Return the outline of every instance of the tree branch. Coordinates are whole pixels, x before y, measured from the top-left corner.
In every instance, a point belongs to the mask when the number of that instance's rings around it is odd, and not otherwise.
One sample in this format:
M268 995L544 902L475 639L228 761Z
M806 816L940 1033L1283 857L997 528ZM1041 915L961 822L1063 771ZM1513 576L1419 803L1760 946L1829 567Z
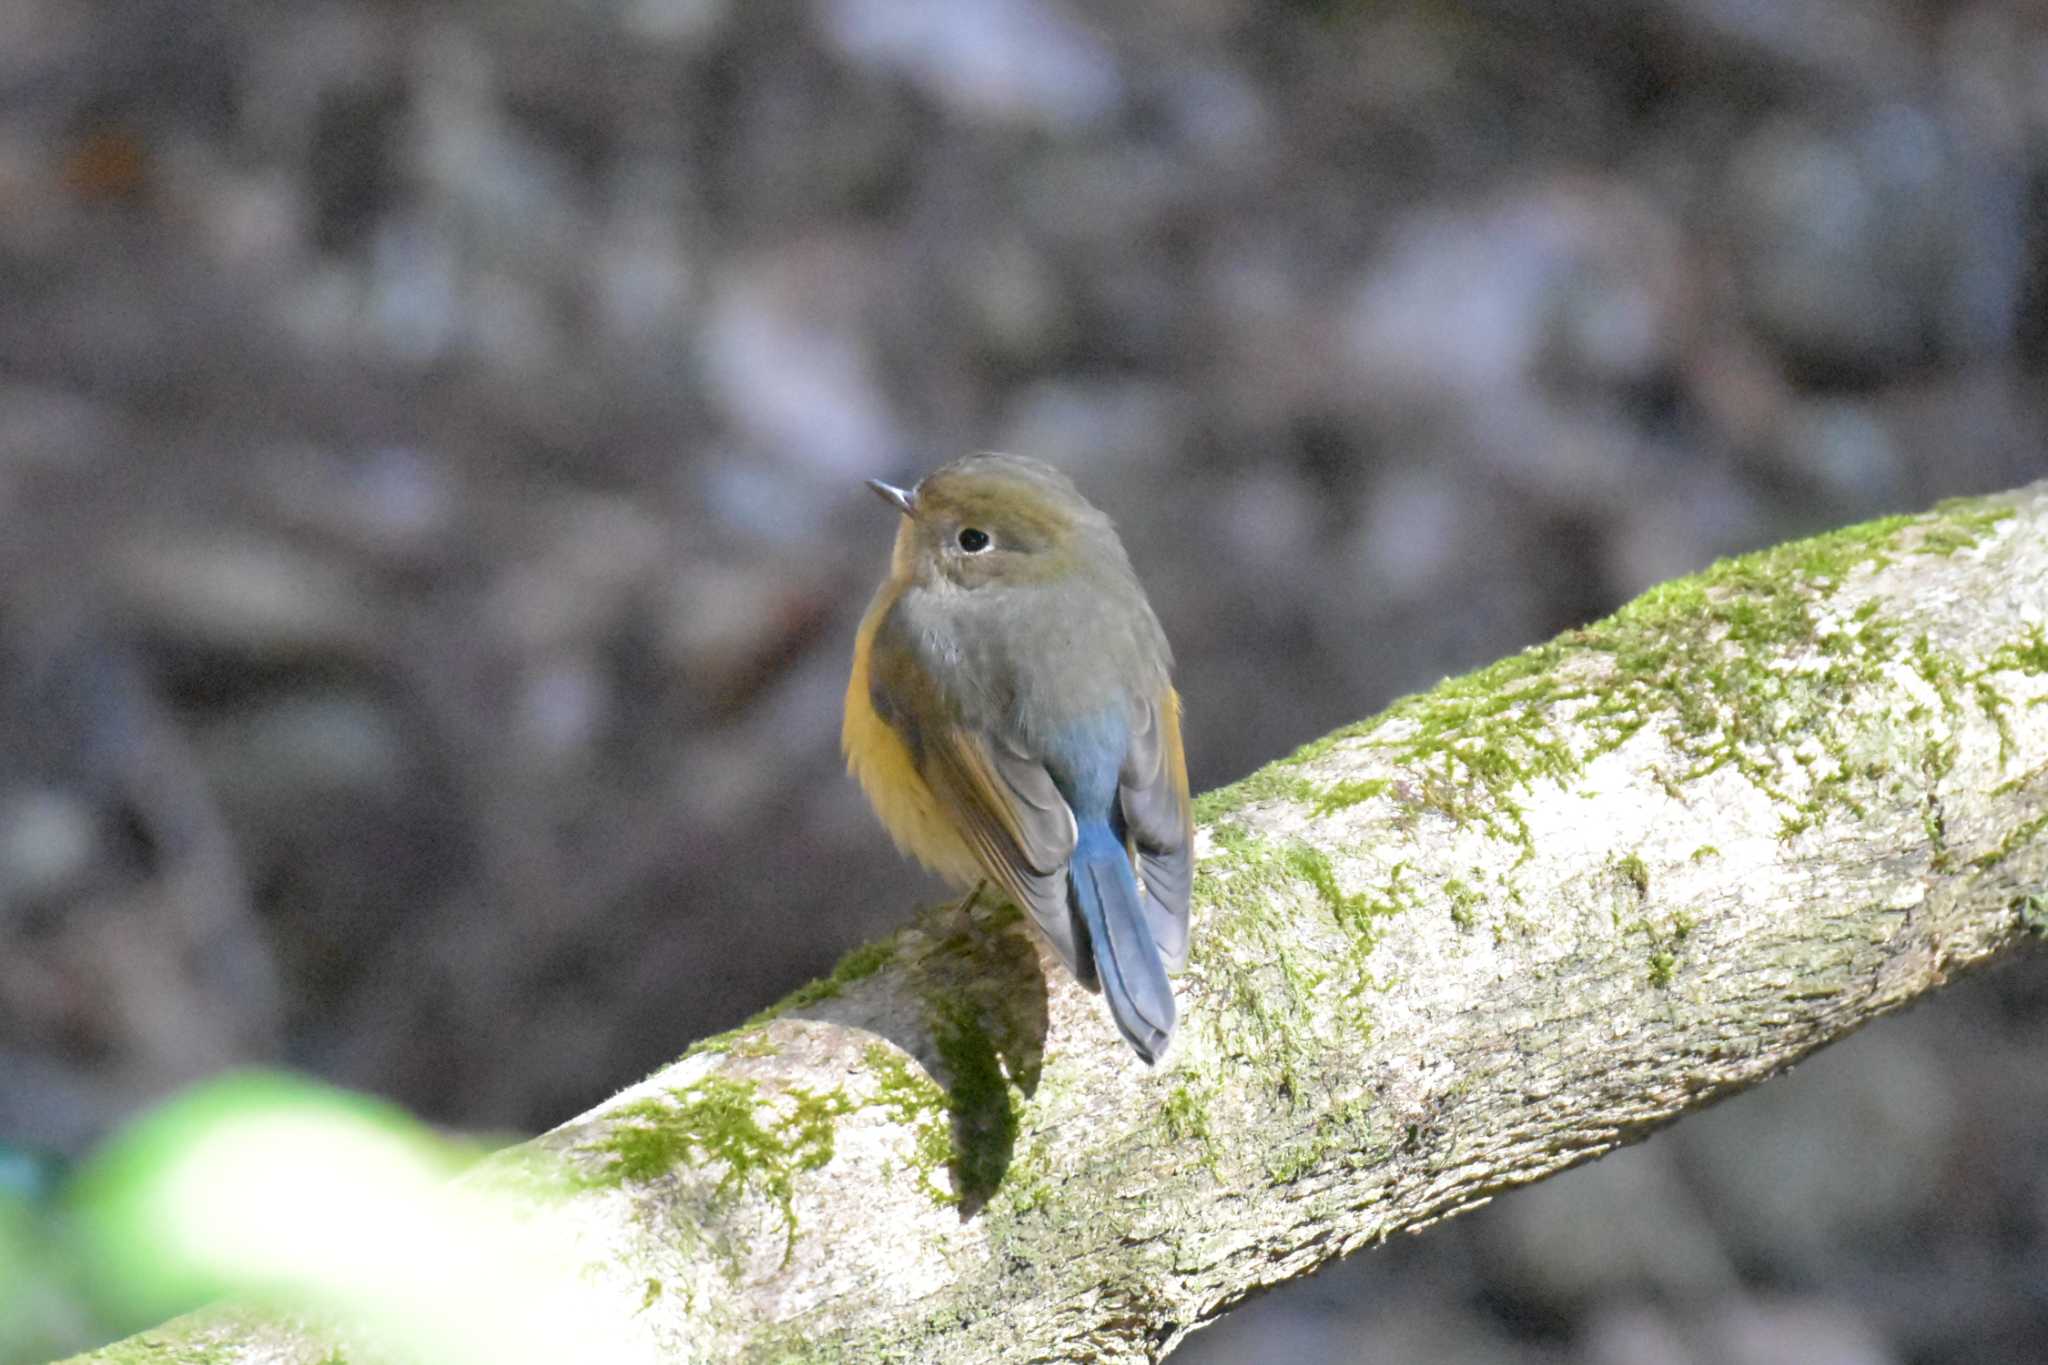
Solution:
M2038 936L2048 922L2048 483L1770 550L1654 591L1613 618L1406 701L1202 801L1195 939L1176 1050L1156 1072L1132 1060L1097 1001L1049 970L1013 910L940 908L759 1018L511 1155L565 1160L587 1278L670 1359L1152 1360L1246 1294L1640 1138ZM146 1336L158 1359L320 1359L302 1330L199 1316Z

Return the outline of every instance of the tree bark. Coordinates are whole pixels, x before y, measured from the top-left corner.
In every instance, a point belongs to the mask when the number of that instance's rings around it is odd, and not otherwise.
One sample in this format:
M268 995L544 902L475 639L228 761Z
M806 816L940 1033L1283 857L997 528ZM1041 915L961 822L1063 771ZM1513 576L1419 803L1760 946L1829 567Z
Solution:
M1201 801L1194 956L1179 985L1184 1024L1170 1057L1150 1071L1122 1046L1102 1006L1047 960L1007 906L940 907L774 1009L510 1155L511 1162L566 1162L586 1276L669 1360L1152 1360L1251 1292L1596 1156L1787 1067L1810 1051L2042 936L2048 919L2048 483L1788 545L1655 590L1614 617L1403 702ZM291 1327L200 1315L111 1348L96 1359L320 1359L325 1346Z

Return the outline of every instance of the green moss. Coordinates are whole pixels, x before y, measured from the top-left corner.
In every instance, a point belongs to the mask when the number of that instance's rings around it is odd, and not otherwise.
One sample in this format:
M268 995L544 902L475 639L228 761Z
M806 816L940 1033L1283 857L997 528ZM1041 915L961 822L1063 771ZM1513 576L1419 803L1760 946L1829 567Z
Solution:
M1689 910L1679 910L1661 927L1647 918L1632 920L1623 930L1624 938L1640 936L1647 940L1650 950L1647 959L1649 983L1656 988L1666 988L1674 978L1679 964L1681 950L1697 926L1697 917Z
M778 1014L838 997L850 985L873 975L894 959L896 948L894 939L885 939L877 942L858 946L846 953L827 977L801 986L775 1008Z
M2033 674L2048 672L2048 636L2039 625L2032 626L2024 636L1989 653L1978 668L1966 671L1960 663L1937 652L1923 634L1914 644L1911 657L1915 670L1936 694L1944 715L1952 727L1960 720L1966 698L1995 726L2000 738L2000 765L2010 761L2017 748L2009 714L2013 704L1992 680L1995 674L2010 672ZM1937 780L1951 769L1956 755L1952 742L1937 752L1930 771Z
M1210 828L1215 850L1195 868L1195 899L1210 910L1214 930L1194 938L1190 970L1207 979L1220 1008L1204 1011L1191 1020L1211 1031L1216 1053L1247 1074L1232 1079L1235 1085L1254 1080L1288 1096L1299 1093L1297 1065L1312 1051L1316 1017L1310 1005L1334 972L1345 977L1345 990L1336 1005L1358 1037L1369 1037L1372 1025L1368 987L1374 984L1364 965L1370 943L1354 938L1350 952L1335 956L1308 949L1293 917L1280 908L1298 900L1303 879L1336 919L1350 911L1327 860L1305 846L1277 846L1255 837L1240 823L1226 819Z
M723 1048L729 1055L742 1058L759 1059L775 1056L779 1049L764 1027L732 1031L725 1039Z
M1313 811L1318 816L1327 815L1382 795L1391 787L1389 779L1344 780L1327 788L1314 802Z
M1992 789L1991 793L1994 797L2010 795L2048 777L2048 763L2043 763L2000 784Z
M2023 640L2002 647L1987 657L1984 672L2013 671L2036 675L2048 673L2048 630L2037 623L2030 628Z
M1037 1141L1028 1144L1013 1159L994 1204L999 1203L1004 1212L1012 1216L1027 1214L1049 1207L1054 1197L1053 1172L1045 1157L1044 1142L1041 1136Z
M1647 897L1650 886L1650 878L1647 866L1639 854L1633 852L1617 860L1615 870L1627 884L1632 887L1638 898Z
M1264 1162L1265 1174L1275 1184L1289 1184L1325 1164L1338 1163L1353 1170L1374 1164L1387 1156L1386 1145L1376 1136L1370 1102L1354 1097L1336 1101L1316 1117L1311 1129L1297 1140L1283 1142L1266 1155Z
M1993 503L1935 518L1890 518L1713 566L1703 574L1655 589L1604 621L1398 704L1368 730L1394 763L1419 771L1424 804L1460 822L1477 821L1490 832L1528 844L1517 795L1539 777L1568 778L1648 725L1656 725L1690 762L1681 780L1731 766L1776 797L1785 797L1761 753L1811 731L1811 719L1842 686L1874 680L1893 645L1893 629L1874 611L1860 609L1851 627L1823 632L1816 610L1854 570L1907 553L1949 553L1973 543L2012 512L2008 504ZM1828 784L1801 803L1788 832L1797 832L1846 796L1846 782L1824 778ZM1774 665L1784 646L1809 642L1819 646L1825 666L1797 673ZM1575 749L1549 721L1558 709L1570 714L1582 739ZM1576 659L1603 656L1613 666L1595 675L1573 666ZM1823 746L1839 750L1841 735L1823 734Z
M1655 726L1686 760L1683 770L1664 775L1668 789L1723 768L1732 768L1788 807L1781 835L1795 838L1836 808L1855 814L1855 774L1842 762L1850 737L1826 721L1834 698L1846 687L1873 682L1897 651L1896 628L1873 602L1861 605L1848 622L1825 623L1818 610L1853 572L1911 554L1951 554L1975 545L2015 512L2007 500L1989 499L1944 505L1931 515L1887 518L1714 565L1702 574L1653 589L1609 618L1398 703L1377 719L1336 731L1237 784L1197 801L1198 819L1216 821L1253 802L1278 798L1298 802L1321 814L1388 793L1461 824L1473 824L1532 853L1520 796L1539 779L1567 780L1647 726ZM1398 789L1382 778L1319 788L1300 771L1338 744L1361 735L1414 779ZM1830 762L1809 765L1803 792L1787 792L1775 760L1780 752L1810 735ZM2048 643L2036 632L2025 645L1998 656L2011 667L2048 664ZM1922 649L1940 695L1953 700L1961 682L1951 662ZM1792 670L1779 663L1786 646L1817 646L1822 667ZM1573 722L1568 733L1552 721L1567 717Z
M2032 675L2048 673L2048 634L2036 624L2019 640L2010 642L1988 655L1981 668L1962 677L1979 708L1995 726L2000 738L2000 764L2007 763L2018 749L2010 721L2011 702L1991 680L1994 674L2016 672Z
M1996 867L2023 847L2040 837L2048 827L2048 814L2042 814L2021 824L2010 831L1997 847L1974 860L1974 866L1984 870L1989 870Z
M949 1119L951 1110L945 1090L920 1070L902 1052L878 1042L868 1047L863 1055L868 1068L877 1078L876 1103L886 1109L895 1123L914 1132L913 1162L922 1186L935 1202L951 1205L959 1200L942 1182L939 1174L947 1169L952 1155Z
M792 1206L796 1174L821 1168L833 1157L835 1120L853 1107L840 1090L821 1094L795 1086L784 1092L779 1107L749 1081L716 1075L632 1102L604 1116L601 1135L581 1149L600 1157L606 1181L644 1183L665 1176L681 1166L715 1163L723 1168L713 1199L725 1205L748 1191L765 1196L780 1206L786 1230L785 1261L794 1248L797 1228Z
M1361 893L1345 894L1338 885L1333 867L1326 855L1310 845L1298 844L1289 847L1284 854L1287 869L1309 882L1334 919L1365 947L1370 948L1376 933L1375 921L1396 912L1399 907L1392 898L1382 900L1369 898ZM1400 888L1402 870L1397 865L1390 879L1390 888Z
M1462 931L1469 932L1476 924L1476 910L1482 902L1480 894L1460 878L1451 878L1444 883L1443 890L1450 904L1450 915L1455 926Z
M1290 1184L1315 1166L1322 1155L1315 1143L1299 1143L1280 1148L1268 1154L1265 1160L1265 1174L1270 1182L1280 1185Z
M1933 520L1921 540L1920 548L1927 552L1949 554L1972 548L1996 529L1997 525L2017 514L2015 506L2004 497L1955 497L1937 503L1930 515Z
M1925 684L1935 693L1944 718L1951 730L1960 722L1963 714L1962 695L1970 679L1957 661L1937 649L1924 631L1915 638L1907 654L1908 661ZM1937 782L1952 770L1956 755L1954 742L1937 742L1928 749L1923 765L1931 779Z
M1930 868L1937 872L1946 872L1953 869L1953 856L1947 846L1946 823L1942 809L1934 794L1934 784L1940 779L1932 771L1936 761L1929 759L1928 792L1921 804L1923 831L1930 848Z
M857 946L846 953L827 977L798 986L792 993L734 1027L693 1043L683 1055L687 1058L712 1052L751 1057L771 1056L777 1051L774 1042L766 1036L765 1025L792 1012L839 996L851 985L875 974L895 959L898 941L893 937Z
M930 1000L932 1035L947 1076L946 1092L954 1136L953 1167L960 1199L971 1208L979 1208L998 1187L1013 1156L1019 1123L997 1049L972 1002L955 997Z
M1249 1026L1268 1053L1288 1054L1294 1028L1313 1024L1300 1005L1335 979L1342 988L1338 1010L1362 1036L1371 1034L1370 994L1382 986L1368 968L1384 920L1419 905L1421 898L1402 863L1390 868L1380 886L1346 893L1327 854L1307 843L1270 844L1251 835L1241 824L1227 820L1211 828L1216 851L1196 868L1196 900L1214 908L1221 932L1196 938L1194 965L1215 977L1237 1012L1236 1023ZM1273 914L1274 901L1299 897L1304 884L1335 925L1344 931L1350 946L1342 955L1304 951L1302 937L1285 914ZM1227 942L1234 950L1226 960L1211 949ZM1226 1054L1238 1049L1234 1040L1218 1037ZM1477 895L1468 893L1464 904L1476 904Z
M2002 694L1988 682L1980 678L1971 680L1971 693L1979 707L1994 726L1999 736L2001 766L2010 761L2017 750L2016 738L2012 730L2008 713L2009 706Z
M1698 863L1710 858L1722 856L1717 846L1710 844L1702 844L1691 853L1689 860L1694 863Z
M1298 768L1312 756L1326 750L1326 741L1320 740L1268 765L1227 787L1213 790L1196 797L1192 805L1196 822L1205 825L1224 818L1251 804L1264 800L1286 799L1310 806L1322 799L1327 789L1300 774Z
M1206 1103L1198 1099L1186 1084L1176 1086L1161 1111L1171 1136L1177 1139L1194 1138L1207 1140L1209 1133Z

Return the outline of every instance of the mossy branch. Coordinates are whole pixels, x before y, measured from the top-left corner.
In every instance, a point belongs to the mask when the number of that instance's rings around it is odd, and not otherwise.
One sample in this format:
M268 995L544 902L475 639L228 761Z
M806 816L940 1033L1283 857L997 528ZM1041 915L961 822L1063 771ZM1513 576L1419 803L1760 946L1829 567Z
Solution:
M795 997L493 1166L557 1171L589 1271L665 1360L1151 1360L1250 1292L1630 1142L2043 935L2048 894L2048 484L1792 544L1656 590L1610 619L1410 699L1202 801L1194 958L1181 984L1185 1024L1173 1055L1155 1072L1134 1061L1095 1000L1042 960L1014 911L937 909ZM103 1360L324 1359L329 1346L293 1328L200 1316L108 1349Z

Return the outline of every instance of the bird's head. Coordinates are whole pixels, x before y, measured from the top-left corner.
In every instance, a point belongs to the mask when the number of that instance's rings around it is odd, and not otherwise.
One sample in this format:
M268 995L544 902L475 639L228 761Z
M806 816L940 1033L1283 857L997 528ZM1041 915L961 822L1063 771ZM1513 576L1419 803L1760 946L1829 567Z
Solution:
M1001 454L976 454L952 461L907 490L874 480L869 485L903 515L891 563L894 575L924 585L969 589L1054 582L1097 566L1129 568L1107 518L1083 497L1063 473L1037 460Z

